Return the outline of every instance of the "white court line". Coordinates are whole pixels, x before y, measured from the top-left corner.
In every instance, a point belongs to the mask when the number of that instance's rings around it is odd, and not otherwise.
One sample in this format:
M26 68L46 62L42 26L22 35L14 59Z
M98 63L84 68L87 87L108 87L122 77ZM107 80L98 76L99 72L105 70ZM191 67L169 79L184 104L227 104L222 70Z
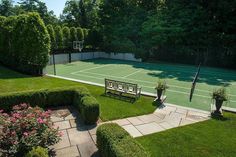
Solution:
M90 74L97 75L101 76L106 77L118 78L123 79L123 77L114 76L101 74L90 72L82 72L85 73ZM154 84L154 82L139 80L127 78L124 79L134 81L140 82L152 84ZM174 85L168 84L170 87L174 87L183 89L190 90L190 88L183 87ZM211 91L204 90L198 89L194 89L197 91L208 93L211 93ZM73 75L77 75L77 72L80 72L78 71L75 73L70 73ZM236 95L234 95L228 94L231 96L236 97ZM89 78L89 75L85 75L83 76L88 76ZM95 78L97 77L93 77L91 78Z
M81 72L86 72L86 71L95 69L102 68L107 66L111 66L109 65L104 65L102 66L97 66L95 67L82 70L71 73L71 74L75 74Z
M133 75L142 71L143 70L138 70L132 73L122 77L122 78L126 78Z

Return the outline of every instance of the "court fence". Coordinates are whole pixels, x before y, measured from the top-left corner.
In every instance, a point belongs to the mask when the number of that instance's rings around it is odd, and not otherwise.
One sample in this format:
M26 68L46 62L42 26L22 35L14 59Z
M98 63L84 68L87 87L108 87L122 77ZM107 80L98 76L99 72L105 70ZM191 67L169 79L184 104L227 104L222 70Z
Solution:
M143 61L139 58L140 59L135 58L134 54L130 53L116 53L96 52L82 52L78 53L73 53L69 54L69 53L60 54L50 55L49 64L50 65L54 64L55 61L55 64L59 64L68 63L71 61L87 60L90 59L104 58L109 59L118 59L122 60L135 61L139 62ZM54 60L53 58L54 56Z

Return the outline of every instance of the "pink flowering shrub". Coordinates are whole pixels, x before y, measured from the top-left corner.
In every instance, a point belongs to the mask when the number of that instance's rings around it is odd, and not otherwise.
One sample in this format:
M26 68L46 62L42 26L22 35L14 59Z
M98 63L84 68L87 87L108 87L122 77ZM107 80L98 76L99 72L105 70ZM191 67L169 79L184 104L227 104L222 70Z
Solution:
M37 107L32 108L26 104L23 104L14 106L12 112L8 114L0 110L0 147L6 154L13 155L21 155L32 149L33 147L40 146L46 148L57 143L60 139L61 134L58 130L52 127L52 122L50 121L50 117L51 111L43 111L41 108Z

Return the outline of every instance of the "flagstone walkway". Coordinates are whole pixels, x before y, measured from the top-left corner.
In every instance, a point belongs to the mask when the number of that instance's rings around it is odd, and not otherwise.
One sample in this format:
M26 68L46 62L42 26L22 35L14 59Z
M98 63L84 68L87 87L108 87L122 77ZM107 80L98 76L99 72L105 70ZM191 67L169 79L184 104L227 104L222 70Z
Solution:
M60 128L58 129L63 133L62 140L57 144L51 147L55 149L55 157L82 157L99 156L96 145L96 130L99 125L104 124L100 122L96 125L92 125L90 126L84 125L79 116L78 112L72 107L61 107L53 111L51 118L55 126ZM138 137L162 131L173 128L190 124L206 120L210 118L210 112L203 111L189 108L182 107L170 104L165 103L165 105L161 107L157 108L155 112L151 114L133 117L110 121L116 123L121 126L134 137Z

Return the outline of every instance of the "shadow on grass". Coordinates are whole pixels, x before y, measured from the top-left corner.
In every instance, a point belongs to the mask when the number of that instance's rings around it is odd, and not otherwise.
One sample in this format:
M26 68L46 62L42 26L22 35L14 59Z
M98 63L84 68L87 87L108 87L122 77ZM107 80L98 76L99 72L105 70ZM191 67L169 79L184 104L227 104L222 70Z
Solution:
M224 115L216 114L212 113L211 116L212 119L220 121L226 121L230 119L223 116Z
M100 95L100 96L104 97L118 100L132 103L132 104L136 102L136 99L132 97L128 96L120 95L113 93L108 93L106 94L104 93Z
M22 78L26 78L33 77L33 76L22 74L18 72L8 68L1 65L0 66L0 79L13 79Z

